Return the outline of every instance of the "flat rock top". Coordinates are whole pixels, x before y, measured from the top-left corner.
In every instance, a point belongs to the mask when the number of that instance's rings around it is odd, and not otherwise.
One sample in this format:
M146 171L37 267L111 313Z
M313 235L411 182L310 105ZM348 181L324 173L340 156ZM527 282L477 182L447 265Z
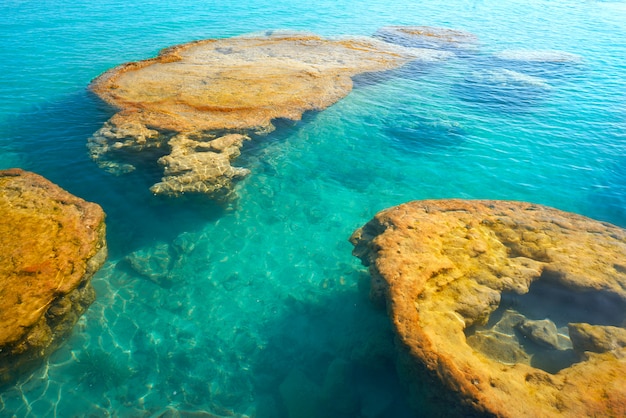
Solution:
M37 322L55 299L68 293L78 286L85 273L87 260L94 256L100 248L104 224L104 213L97 204L87 202L70 194L39 175L16 169L0 171L0 249L0 337L0 346L16 341L26 333L29 327Z
M271 119L280 118L298 119L305 110L324 109L346 95L352 86L350 77L361 72L380 71L396 67L415 57L399 47L369 38L355 38L339 40L328 40L315 35L299 33L264 35L205 40L166 49L155 59L119 66L95 80L90 88L106 101L125 111L122 117L158 128L184 132L218 129L268 129Z
M412 356L421 362L447 386L478 411L499 416L622 416L626 411L626 341L624 334L626 307L626 231L618 227L547 207L520 202L448 200L411 202L382 211L351 237L355 253L369 267L372 277L372 297L384 299L398 336ZM554 356L578 355L578 360L556 372L549 373L527 362L513 360L507 363L467 343L471 328L486 326L506 294L523 301L531 285L540 282L557 289L565 297L549 300L550 312L589 312L590 322L594 321L593 311L614 307L613 318L588 325L574 319L563 328L570 327L570 333L572 349L559 351L555 348L548 352ZM567 318L556 318L557 322L568 322Z
M405 47L367 37L353 37L333 40L306 33L273 32L268 34L204 40L165 49L157 58L121 65L96 78L89 88L119 110L89 141L91 155L103 169L116 173L128 172L135 168L133 164L122 162L114 156L133 157L148 148L159 149L161 155L168 154L158 161L165 168L163 180L150 188L154 193L174 196L189 192L206 194L220 200L229 200L235 180L248 175L248 170L231 164L239 155L243 143L252 134L264 134L273 130L272 120L280 118L299 120L304 112L325 109L347 95L352 89L352 77L360 73L390 70L414 60L431 61L445 58L451 54L441 51ZM218 150L211 142L226 134L237 134L241 137L225 150Z

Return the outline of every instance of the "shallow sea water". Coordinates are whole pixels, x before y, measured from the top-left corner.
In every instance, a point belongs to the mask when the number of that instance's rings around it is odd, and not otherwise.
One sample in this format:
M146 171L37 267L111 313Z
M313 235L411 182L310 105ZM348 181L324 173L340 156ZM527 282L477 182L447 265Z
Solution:
M43 175L78 196L99 203L107 213L109 260L93 281L99 295L64 346L36 371L0 392L0 417L151 417L172 409L264 417L392 417L445 415L445 411L412 411L394 367L393 337L385 313L369 305L367 270L351 255L350 234L381 209L415 199L459 197L532 201L626 227L626 1L590 1L400 1L240 2L138 0L132 4L120 1L3 0L0 8L0 168L20 167ZM276 131L247 145L239 162L253 172L237 185L238 201L226 209L202 198L166 199L152 196L147 188L161 177L157 166L146 163L133 173L117 177L102 171L87 156L86 141L113 112L85 90L91 79L119 63L153 57L161 48L202 38L225 37L271 29L305 30L325 35L369 35L385 25L428 25L467 30L481 41L476 51L427 67L413 67L381 77L359 77L351 95L323 112L306 114L301 122L278 121ZM499 53L510 51L557 50L581 56L580 62L551 64L500 59Z

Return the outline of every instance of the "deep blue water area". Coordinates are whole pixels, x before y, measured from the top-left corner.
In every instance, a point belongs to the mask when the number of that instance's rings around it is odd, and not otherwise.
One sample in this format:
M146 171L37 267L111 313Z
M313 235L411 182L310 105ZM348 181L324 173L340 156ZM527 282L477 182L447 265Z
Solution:
M4 0L0 5L0 169L18 167L37 172L82 198L99 203L107 213L109 260L93 280L98 296L63 347L36 370L0 392L0 417L152 417L172 409L209 412L223 416L290 417L414 417L394 365L393 336L385 313L368 302L368 272L351 253L350 234L384 208L417 199L446 198L514 199L548 205L626 227L626 1L432 1L226 1L102 0L98 2L53 0ZM357 77L352 94L324 111L306 114L301 121L278 121L276 132L248 143L237 163L252 170L237 186L238 201L224 207L200 196L171 199L153 196L148 189L163 174L153 160L138 161L138 169L120 177L101 170L88 156L86 141L114 112L86 89L91 79L123 62L153 57L161 48L198 39L231 36L276 29L304 30L326 36L370 35L387 25L427 25L468 31L479 38L475 49L429 65L414 65L389 73ZM562 60L538 59L548 51ZM423 416L435 413L424 405Z

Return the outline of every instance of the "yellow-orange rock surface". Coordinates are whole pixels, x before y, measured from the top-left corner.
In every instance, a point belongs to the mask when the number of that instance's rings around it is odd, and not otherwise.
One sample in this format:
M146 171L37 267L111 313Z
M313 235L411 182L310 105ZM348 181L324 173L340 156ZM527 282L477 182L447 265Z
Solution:
M104 212L97 204L87 202L70 194L39 175L17 169L0 171L0 288L0 385L9 382L22 370L48 354L60 343L96 296L89 280L106 259Z
M155 193L174 195L186 192L200 192L219 198L228 195L234 180L247 174L248 170L229 164L237 157L244 142L253 134L267 133L273 129L272 120L279 118L299 120L304 111L325 109L345 96L352 90L352 77L360 73L390 70L416 59L432 60L447 56L441 52L402 47L371 38L351 38L332 40L309 34L276 32L270 34L198 41L163 50L157 58L122 65L98 77L90 87L96 94L119 110L89 141L92 156L102 167L121 172L132 170L134 165L114 159L115 155L128 155L148 149L160 150L163 157L158 161L165 167L165 177L150 189ZM227 147L218 142L224 142L224 134L229 134Z
M455 399L449 406L449 416L468 414L507 417L543 417L626 416L626 231L615 226L551 208L522 202L447 200L413 201L382 211L351 236L355 254L369 267L371 278L371 297L386 304L405 362L400 366L410 372L422 370L445 386L451 398L432 400L443 403ZM490 317L508 297L513 308L521 309L532 285L559 291L534 307L538 312L547 309L557 318L563 311L572 317L558 336L569 348L545 347L520 339L522 356L500 357L491 344L484 349L469 343L475 330L491 326ZM533 356L541 351L554 359L571 356L576 359L553 373L534 366ZM590 323L576 322L580 314L590 318ZM519 337L494 333L496 339ZM547 319L568 322L568 318Z

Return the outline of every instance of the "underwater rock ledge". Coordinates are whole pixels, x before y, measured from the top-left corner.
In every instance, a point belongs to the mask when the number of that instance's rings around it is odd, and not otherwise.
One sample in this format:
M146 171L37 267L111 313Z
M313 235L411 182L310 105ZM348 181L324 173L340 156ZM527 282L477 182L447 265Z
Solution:
M72 195L39 175L18 169L0 170L0 249L0 359L0 386L12 382L20 373L33 366L57 348L95 298L95 293L90 282L91 277L103 264L107 255L105 236L105 214L98 204L91 203Z
M414 399L423 396L425 375L447 388L447 396L434 395L427 401L448 411L450 415L575 417L584 416L625 416L626 409L626 231L615 226L548 207L522 202L457 200L415 201L381 211L369 222L352 234L353 252L369 269L371 276L371 299L385 305L394 328L402 362L398 367L408 383ZM556 370L546 371L554 363L562 362L564 358L569 360ZM526 337L532 334L542 337L534 341Z
M273 31L264 34L197 41L165 49L156 58L121 65L96 78L90 85L91 90L119 111L90 138L88 146L92 157L103 168L115 173L129 172L135 168L132 159L142 155L157 156L159 164L164 167L164 178L150 189L155 193L174 196L184 193L203 193L219 200L229 200L234 181L247 175L249 170L232 165L244 143L253 135L265 134L273 130L272 119L299 120L304 112L323 110L347 95L352 89L352 77L361 73L386 71L416 60L431 61L449 57L451 53L429 49L409 48L367 37L353 37L331 40L307 33Z

